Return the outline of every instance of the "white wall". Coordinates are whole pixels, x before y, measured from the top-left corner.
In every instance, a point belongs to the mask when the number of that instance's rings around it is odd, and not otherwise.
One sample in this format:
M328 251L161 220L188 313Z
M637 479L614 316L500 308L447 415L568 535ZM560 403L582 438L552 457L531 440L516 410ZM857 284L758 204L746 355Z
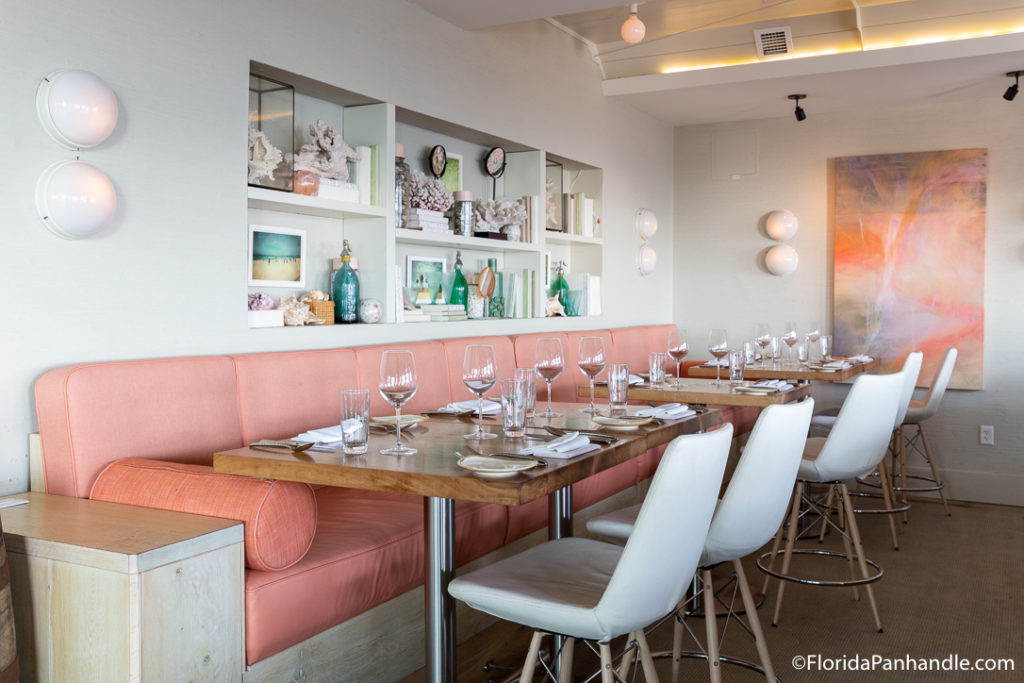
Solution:
M1024 357L1021 353L1024 317L1019 295L1024 289L1024 132L1020 102L1006 103L997 92L985 100L934 102L920 106L820 115L807 106L809 119L798 124L792 116L731 124L684 127L676 130L675 207L676 319L690 327L694 348L703 348L708 326L724 326L737 337L750 336L755 322L816 321L831 325L832 250L828 158L853 155L966 148L989 148L986 236L985 390L947 392L940 414L926 425L939 465L948 481L947 495L959 499L1024 505L1024 384ZM773 243L763 234L763 216L778 208L788 208L800 218L800 229L792 243L801 257L798 271L784 279L770 275L763 268L763 251ZM758 172L735 181L711 179L711 136L745 134L755 130L759 141ZM815 385L815 396L821 403L838 405L846 390ZM996 447L978 446L978 424L995 425Z
M120 1L5 0L0 21L0 77L5 103L0 151L0 214L5 246L6 318L0 330L0 494L27 489L27 434L36 429L31 386L46 368L82 361L341 346L409 339L424 332L416 326L338 326L307 330L247 330L245 313L246 189L245 175L247 76L251 59L604 168L605 313L599 320L519 321L453 324L452 335L668 322L670 306L637 306L672 289L672 271L664 266L651 278L639 278L632 266L637 242L631 221L637 206L654 208L663 221L654 243L666 261L672 250L672 128L602 96L598 73L584 48L542 21L474 33L460 30L402 0L328 0L299 3L232 0ZM48 234L33 209L36 176L53 161L74 157L51 142L34 117L35 90L48 71L64 67L92 70L111 84L119 97L121 120L111 140L81 156L105 171L117 187L118 216L107 234L88 241L68 242Z

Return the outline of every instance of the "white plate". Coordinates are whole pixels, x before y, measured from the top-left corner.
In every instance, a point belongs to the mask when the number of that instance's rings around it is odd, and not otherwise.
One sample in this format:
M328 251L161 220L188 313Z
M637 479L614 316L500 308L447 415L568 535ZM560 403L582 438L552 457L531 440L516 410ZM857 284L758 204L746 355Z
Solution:
M820 372L838 372L843 368L836 367L814 366L808 366L808 369L813 371Z
M421 422L426 421L430 419L425 416L417 414L401 414L401 425L404 426ZM383 424L395 425L396 420L395 416L391 415L389 416L371 417L372 422Z
M471 455L461 457L457 462L458 466L482 476L502 477L510 476L522 471L530 469L538 465L537 461L507 458Z
M778 389L770 387L739 386L738 386L732 387L736 392L753 395L767 395L778 392Z
M641 425L650 423L653 418L649 417L642 417L634 416L622 418L620 417L609 417L597 415L591 418L596 423L611 429L626 430L635 430Z

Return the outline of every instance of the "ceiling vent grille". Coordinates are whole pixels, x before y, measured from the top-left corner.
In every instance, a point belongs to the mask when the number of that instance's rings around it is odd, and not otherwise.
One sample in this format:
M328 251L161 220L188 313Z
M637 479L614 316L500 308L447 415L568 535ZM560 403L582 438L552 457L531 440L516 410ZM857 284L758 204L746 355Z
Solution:
M759 58L772 57L793 53L793 46L790 28L786 27L777 27L754 30L755 44Z

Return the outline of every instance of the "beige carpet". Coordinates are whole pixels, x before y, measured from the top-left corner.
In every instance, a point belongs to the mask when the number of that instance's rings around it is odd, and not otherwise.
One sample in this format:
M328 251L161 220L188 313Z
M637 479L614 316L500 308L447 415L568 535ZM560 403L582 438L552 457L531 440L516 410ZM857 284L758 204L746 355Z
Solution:
M939 504L918 501L910 511L909 524L899 524L900 551L893 550L885 515L858 515L868 557L883 566L885 577L873 584L885 632L877 633L866 597L855 602L850 589L788 584L778 627L770 627L777 583L773 581L759 613L778 678L785 681L942 681L1016 681L1024 679L1024 508L977 505L953 505L948 518ZM460 681L502 681L501 671L484 672L479 664L484 654L497 665L520 665L528 634L508 624L500 624L460 647ZM1012 658L1016 669L1008 672L885 670L886 660L906 666L906 659L948 659ZM733 622L724 637L721 654L756 661L756 650L744 631ZM706 661L684 660L681 681L709 681ZM723 681L764 681L763 675L723 664ZM671 649L671 625L666 625L648 635L653 651ZM582 681L584 671L594 671L598 660L579 648L574 669ZM760 587L764 576L749 557L744 563L750 583ZM821 663L815 670L794 667L794 659L817 657ZM873 670L847 670L858 660L880 658ZM670 664L667 658L656 663L662 681L669 680ZM693 629L703 637L704 624L701 619L690 619ZM846 572L845 561L825 560L842 574ZM834 534L825 547L839 545ZM690 641L683 649L693 649Z

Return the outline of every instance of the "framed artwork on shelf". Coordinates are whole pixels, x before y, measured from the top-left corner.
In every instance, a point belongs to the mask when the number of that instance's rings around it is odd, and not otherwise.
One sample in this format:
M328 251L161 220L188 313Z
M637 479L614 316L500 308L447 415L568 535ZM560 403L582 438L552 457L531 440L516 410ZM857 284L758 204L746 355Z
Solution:
M446 261L442 258L437 258L413 256L407 256L406 269L406 286L409 290L409 294L414 304L429 303L434 302L441 289L442 279L446 269Z
M449 153L447 156L447 164L443 173L440 178L447 192L452 193L462 189L462 154Z
M248 253L249 271L248 286L301 288L305 288L307 239L305 230L249 224Z

